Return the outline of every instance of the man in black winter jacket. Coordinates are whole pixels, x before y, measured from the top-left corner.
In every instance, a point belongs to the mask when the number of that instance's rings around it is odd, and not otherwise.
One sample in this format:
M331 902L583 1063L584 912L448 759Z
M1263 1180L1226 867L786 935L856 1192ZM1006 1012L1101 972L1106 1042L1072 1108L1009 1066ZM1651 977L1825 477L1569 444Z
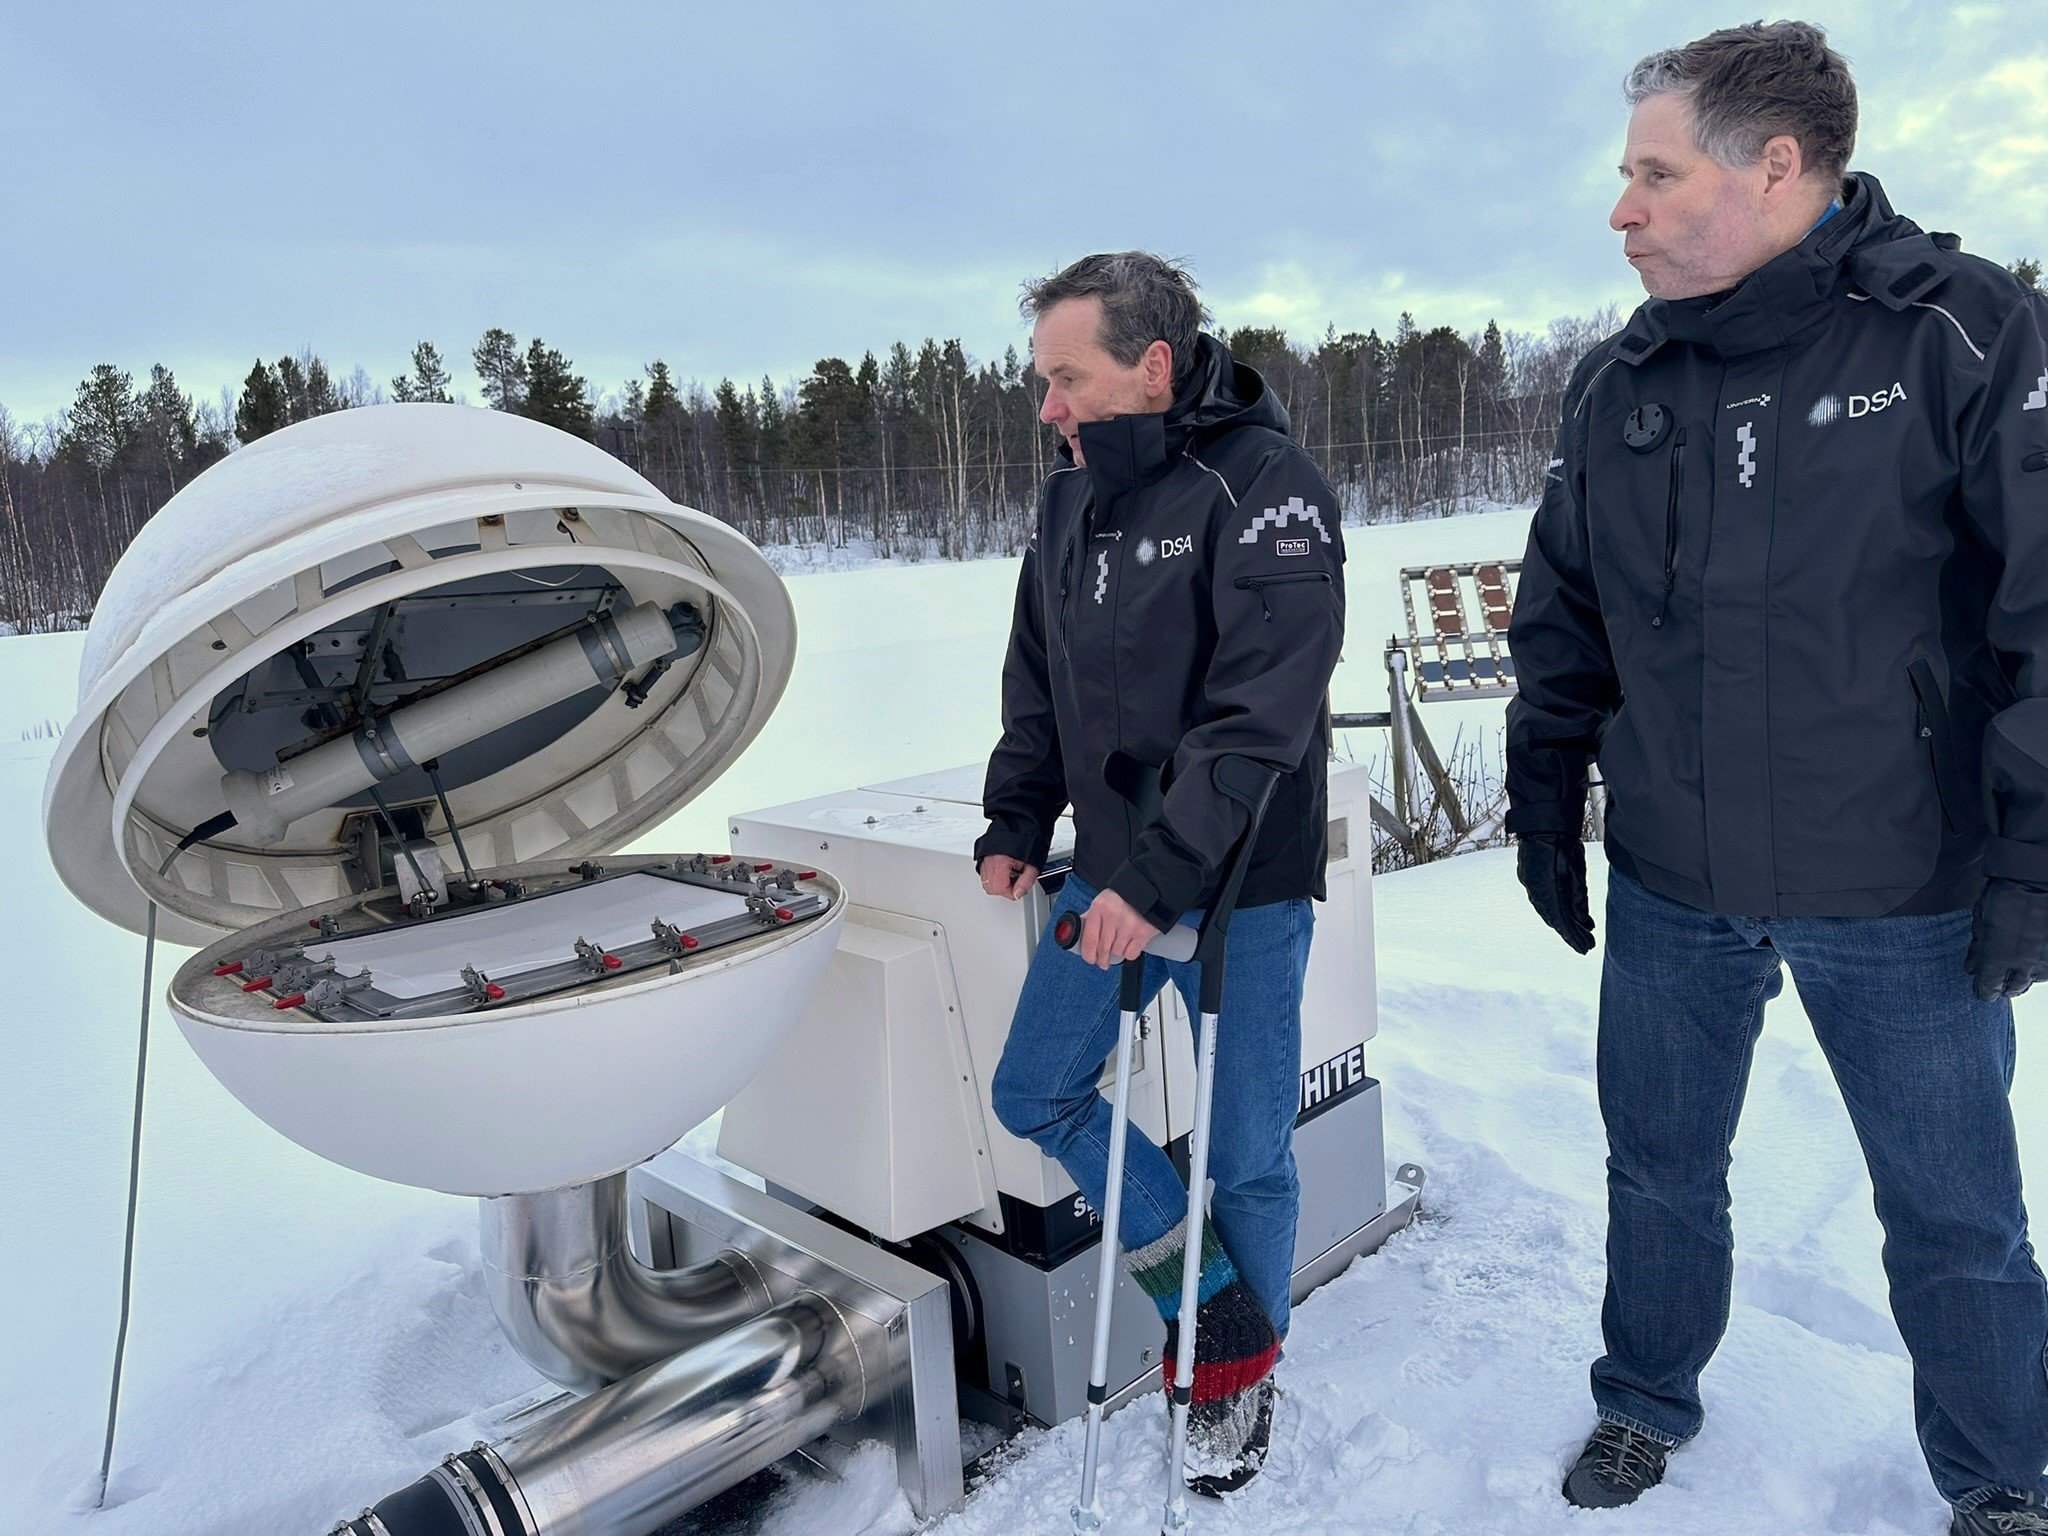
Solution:
M1279 773L1229 929L1213 1114L1210 1229L1205 1229L1192 1421L1207 1492L1236 1486L1258 1470L1271 1411L1270 1370L1286 1327L1298 1197L1291 1143L1299 1083L1299 1008L1315 898L1324 896L1328 687L1343 635L1343 543L1337 498L1308 455L1288 437L1288 417L1257 375L1198 329L1203 312L1185 271L1150 254L1130 252L1086 258L1027 289L1035 368L1047 387L1041 415L1063 438L1024 554L1003 686L1003 734L989 764L983 805L992 825L974 849L985 891L1015 900L1040 877L1057 817L1072 804L1077 852L1053 911L1086 913L1077 953L1040 940L991 1090L998 1118L1060 1161L1098 1211L1104 1207L1110 1110L1095 1085L1117 1034L1116 964L1208 899L1248 813L1217 781L1217 763L1242 756ZM1130 1273L1170 1321L1179 1303L1188 1195L1166 1154L1132 1126L1119 1231ZM1104 777L1106 759L1119 752L1164 772L1163 808L1145 821ZM1147 959L1147 998L1171 978L1196 1014L1193 966Z
M1844 174L1857 119L1853 83L1816 27L1781 23L1732 29L1642 60L1630 77L1625 189L1611 219L1652 298L1577 367L1528 549L1510 636L1521 692L1508 711L1508 784L1523 883L1543 918L1582 954L1593 946L1580 830L1592 760L1607 785L1608 929L1601 995L1599 1087L1610 1147L1606 1352L1591 1372L1600 1426L1566 1480L1566 1498L1595 1508L1633 1501L1702 1421L1699 1378L1728 1320L1733 1255L1725 1171L1761 1014L1788 964L1848 1107L1875 1185L1894 1313L1915 1367L1915 1415L1928 1464L1961 1533L2047 1531L2048 1291L2028 1245L2009 1094L2014 1044L2010 999L2043 974L2048 941L2048 298L1893 212L1874 177Z

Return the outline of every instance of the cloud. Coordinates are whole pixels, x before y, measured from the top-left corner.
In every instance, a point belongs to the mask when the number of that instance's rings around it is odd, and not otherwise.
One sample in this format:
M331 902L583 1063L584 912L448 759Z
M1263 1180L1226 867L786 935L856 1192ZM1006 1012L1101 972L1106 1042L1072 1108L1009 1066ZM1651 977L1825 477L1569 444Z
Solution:
M1190 0L1169 28L1140 8L1091 11L1083 45L1003 8L654 8L610 18L598 35L579 17L514 8L486 13L367 0L339 10L214 3L204 30L140 11L124 29L87 28L69 7L12 8L0 57L0 142L35 147L10 159L9 219L1 222L0 398L23 420L62 407L93 363L169 363L189 390L238 387L251 358L314 349L387 380L422 336L458 366L486 326L545 336L596 384L614 385L660 355L685 378L788 379L821 357L952 335L982 359L1022 343L1017 284L1088 250L1143 246L1191 258L1221 323L1280 325L1303 342L1335 328L1390 331L1405 308L1423 324L1525 329L1641 296L1606 224L1625 119L1618 82L1636 56L1727 23L1720 0L1631 0L1610 5L1449 0L1427 6L1275 5L1251 22L1238 7ZM2002 260L2048 253L2048 60L2017 7L1810 0L1856 67L1866 116L1858 167L1878 172L1899 209Z

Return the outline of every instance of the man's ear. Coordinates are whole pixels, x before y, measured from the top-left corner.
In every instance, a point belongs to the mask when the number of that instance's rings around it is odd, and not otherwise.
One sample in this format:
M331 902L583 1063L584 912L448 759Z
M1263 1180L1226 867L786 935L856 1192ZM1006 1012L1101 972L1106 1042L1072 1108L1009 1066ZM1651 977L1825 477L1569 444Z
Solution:
M1804 168L1803 156L1797 139L1788 133L1773 136L1764 146L1759 160L1764 172L1764 195L1767 201L1780 201L1798 180Z
M1171 397L1174 361L1171 346L1162 338L1150 343L1140 361L1142 382L1147 395L1152 398Z

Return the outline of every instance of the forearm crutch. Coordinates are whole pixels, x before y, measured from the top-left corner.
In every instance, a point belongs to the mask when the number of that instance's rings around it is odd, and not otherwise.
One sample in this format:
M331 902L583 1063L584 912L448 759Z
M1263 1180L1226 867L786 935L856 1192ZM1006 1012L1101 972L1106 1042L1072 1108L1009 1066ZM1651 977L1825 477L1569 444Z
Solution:
M1106 1399L1113 1298L1120 1247L1120 1219L1129 1122L1129 1093L1136 1020L1144 1004L1143 985L1144 959L1143 955L1120 965L1120 1015L1105 1196L1096 1291L1096 1306L1085 1427L1081 1493L1071 1513L1075 1532L1099 1532L1104 1521L1097 1491L1098 1458ZM1078 941L1080 926L1077 921L1072 928L1073 940ZM1071 949L1072 940L1061 944Z
M1240 756L1217 761L1214 772L1218 789L1247 805L1249 821L1233 852L1222 885L1210 905L1199 930L1195 955L1199 968L1199 1029L1196 1050L1196 1094L1191 1140L1182 1283L1178 1324L1178 1345L1171 1391L1171 1426L1167 1464L1168 1490L1162 1521L1163 1536L1185 1530L1188 1523L1184 1469L1193 1377L1215 1071L1216 1039L1223 990L1227 933L1249 860L1278 774L1271 768Z

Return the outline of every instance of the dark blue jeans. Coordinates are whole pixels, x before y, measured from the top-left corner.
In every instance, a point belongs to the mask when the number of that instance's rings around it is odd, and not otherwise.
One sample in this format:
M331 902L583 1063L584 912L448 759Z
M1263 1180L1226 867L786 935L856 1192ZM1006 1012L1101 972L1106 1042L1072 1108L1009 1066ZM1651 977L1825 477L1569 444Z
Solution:
M1950 1502L1970 1509L1995 1490L2048 1493L2048 1289L2028 1243L2017 1148L2008 1098L2015 1058L2011 1004L1977 1000L1962 963L1970 935L1970 911L1904 917L1751 919L1706 913L1662 897L1610 868L1598 1052L1599 1095L1609 1139L1608 1283L1602 1320L1607 1353L1591 1369L1599 1416L1676 1444L1702 1425L1699 1377L1728 1324L1733 1248L1725 1175L1765 1003L1781 991L1787 965L1853 1122L1873 1182L1894 1315L1913 1361L1916 1426L1936 1487Z
M1234 914L1226 944L1224 990L1219 1014L1210 1160L1210 1220L1234 1266L1284 1336L1300 1197L1291 1142L1300 1089L1300 1004L1314 917L1305 898L1240 909ZM1055 1157L1098 1212L1106 1195L1111 1107L1095 1085L1117 1042L1119 967L1101 970L1053 943L1050 922L1035 951L991 1089L994 1109L1004 1127ZM1133 1122L1128 1136L1120 1240L1127 1250L1155 1241L1187 1216L1188 1191L1168 1156ZM1192 1023L1199 1028L1197 965L1146 957L1145 995L1149 1004L1169 979L1179 988ZM1068 876L1051 913L1086 910L1097 891L1077 876Z

